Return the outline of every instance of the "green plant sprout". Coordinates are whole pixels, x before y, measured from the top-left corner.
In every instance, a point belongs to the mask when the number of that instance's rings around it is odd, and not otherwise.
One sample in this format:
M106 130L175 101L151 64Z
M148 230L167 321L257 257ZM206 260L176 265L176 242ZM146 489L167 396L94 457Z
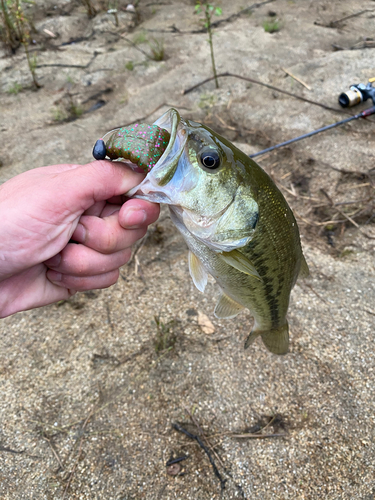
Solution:
M219 88L219 84L218 81L214 55L213 44L212 18L213 15L219 16L222 15L222 9L219 7L199 0L195 7L195 13L199 14L204 11L205 18L200 20L203 22L206 29L209 37L208 42L210 46L211 60L215 81L216 88Z
M86 11L89 18L94 18L97 12L91 1L92 0L82 0L83 5L86 7Z
M4 0L0 0L1 12L2 18L1 35L2 40L5 46L13 53L14 53L20 44L17 34L14 22L14 16L12 10L13 6L11 2Z
M109 0L108 2L108 6L107 13L110 14L114 15L116 28L117 27L119 26L118 13L118 0Z
M15 82L8 88L7 92L8 94L12 94L17 95L21 90L22 92L22 85L17 82Z
M138 45L147 42L147 38L145 33L144 31L140 31L142 32L137 33L133 39L133 43L136 45Z
M37 67L36 54L32 57L29 50L30 33L36 30L32 22L25 14L21 6L21 3L33 4L34 2L27 0L1 0L0 6L1 10L3 23L5 28L5 32L2 36L4 45L14 53L20 44L22 44L24 48L28 64L32 77L35 88L37 89L41 87L37 80L36 73L36 65Z
M272 34L280 30L280 27L279 22L277 19L273 21L264 21L263 23L263 27L266 33L267 32Z
M176 320L171 320L166 323L163 323L159 316L154 315L154 319L156 326L157 332L154 341L155 352L158 354L160 353L169 351L173 349L177 340L176 335L174 331L174 327L176 326Z
M151 51L151 56L150 54L149 58L155 61L162 61L164 58L165 53L164 48L164 40L160 39L152 38L148 43L149 46Z

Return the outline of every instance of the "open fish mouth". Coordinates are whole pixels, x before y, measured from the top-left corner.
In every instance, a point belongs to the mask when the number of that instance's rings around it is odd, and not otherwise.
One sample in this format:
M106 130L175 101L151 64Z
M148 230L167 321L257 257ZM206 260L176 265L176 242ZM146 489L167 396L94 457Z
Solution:
M168 189L163 189L174 177L182 154L183 154L188 136L185 123L176 109L171 108L158 119L153 124L170 132L170 139L167 147L161 157L143 181L128 192L125 196L139 198L158 203L173 204L175 189L168 185Z

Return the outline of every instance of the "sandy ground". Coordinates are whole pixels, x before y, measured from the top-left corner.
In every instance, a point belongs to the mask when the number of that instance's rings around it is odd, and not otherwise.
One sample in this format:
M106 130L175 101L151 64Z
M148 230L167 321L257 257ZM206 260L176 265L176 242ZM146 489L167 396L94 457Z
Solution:
M289 355L280 358L267 352L260 341L245 352L242 346L253 324L248 311L231 320L217 320L212 313L219 291L211 282L204 296L196 290L189 276L186 246L169 219L166 209L136 250L131 262L123 268L118 283L109 289L76 295L72 300L5 318L0 325L0 497L4 499L244 499L261 500L286 499L375 500L374 324L375 314L374 219L374 119L350 124L259 158L259 164L273 176L296 214L311 276L295 285L290 304L291 346ZM12 57L0 57L0 84L1 182L31 168L56 163L90 161L92 145L106 130L143 118L153 121L173 104L182 115L206 123L236 143L248 154L346 117L337 104L337 96L351 85L375 76L375 50L373 42L375 7L374 1L276 1L257 4L240 15L229 17L252 5L239 2L222 3L223 13L214 35L218 71L250 77L332 108L326 109L233 77L221 78L219 90L210 82L183 96L182 91L212 75L207 38L194 11L194 2L140 2L136 14L120 11L118 28L104 10L90 21L78 2L43 0L35 7L37 74L43 88L36 92L28 88L31 80L22 50ZM171 427L176 423L195 435L206 445L225 483L224 491L201 445ZM165 46L165 59L159 62L146 58L154 38ZM279 31L271 34L264 30L264 23L278 19ZM165 465L168 459L187 456L173 471ZM201 327L203 313L215 329L209 334ZM310 91L285 73L285 69L310 87ZM25 88L17 94L9 93L16 82ZM52 40L44 28L58 35Z

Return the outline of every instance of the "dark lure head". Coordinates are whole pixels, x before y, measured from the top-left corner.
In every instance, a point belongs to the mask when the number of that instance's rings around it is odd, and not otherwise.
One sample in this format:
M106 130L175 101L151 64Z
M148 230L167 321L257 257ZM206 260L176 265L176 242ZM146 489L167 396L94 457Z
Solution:
M105 159L106 155L107 155L105 142L104 141L103 139L100 139L96 141L96 142L93 149L93 157L97 160L101 160Z

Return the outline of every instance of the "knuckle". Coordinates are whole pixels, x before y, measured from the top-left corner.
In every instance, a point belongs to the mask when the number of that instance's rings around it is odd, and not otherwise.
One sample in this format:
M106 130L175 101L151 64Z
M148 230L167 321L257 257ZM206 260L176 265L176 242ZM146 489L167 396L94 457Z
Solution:
M137 230L134 231L136 231L135 233L136 241L141 239L146 235L148 228L146 227L144 227Z
M121 265L124 265L128 263L131 257L132 253L132 252L131 248L129 248L124 251L123 260L123 264Z
M111 286L115 284L117 281L119 277L119 270L116 270L110 273L109 274L105 284L104 283L103 288L106 288Z
M103 239L101 247L101 249L104 253L109 254L114 252L117 250L118 242L118 236L115 230L109 230Z

